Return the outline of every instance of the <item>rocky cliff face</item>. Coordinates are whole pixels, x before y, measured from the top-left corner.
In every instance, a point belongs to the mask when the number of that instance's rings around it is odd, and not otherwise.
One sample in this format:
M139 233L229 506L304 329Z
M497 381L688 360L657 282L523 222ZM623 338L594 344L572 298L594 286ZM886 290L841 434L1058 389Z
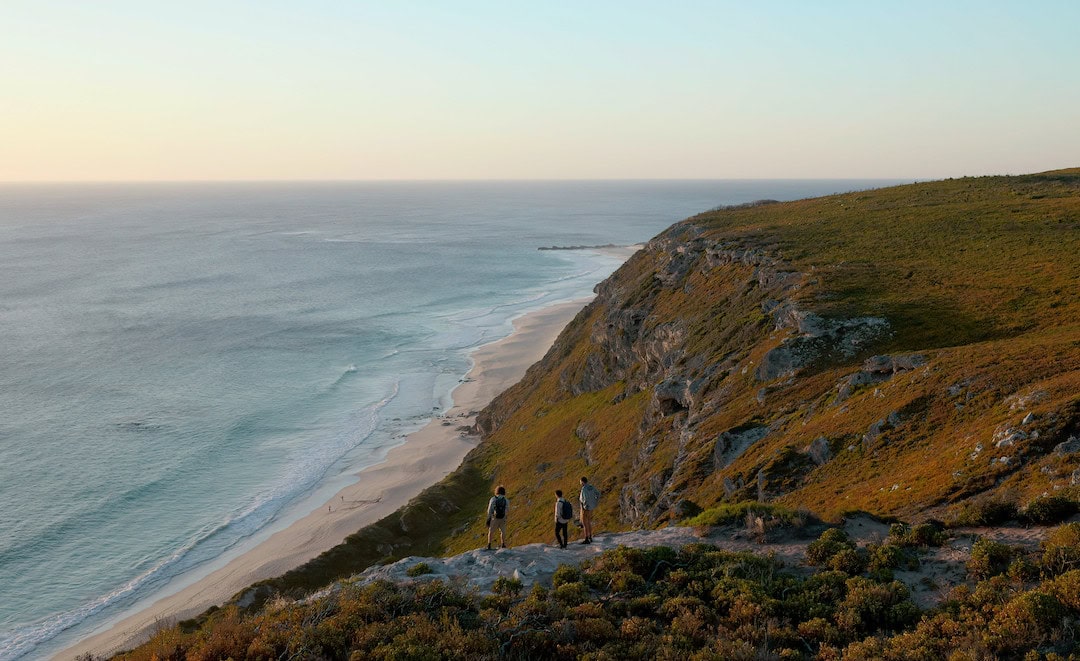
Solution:
M1022 502L1069 487L1080 457L1051 451L1080 432L1080 333L1076 289L1065 290L1062 277L1080 282L1080 269L1068 251L1080 248L1072 225L1051 235L1044 224L1020 223L1009 210L964 226L966 206L941 212L958 184L939 183L791 203L724 209L680 222L650 242L597 290L597 297L564 332L550 352L520 384L498 398L479 419L488 439L473 460L528 501L545 498L547 489L573 487L578 472L594 475L605 493L601 515L616 527L653 526L722 500L776 500L825 514L853 508L906 516L945 513L955 502L992 494ZM1041 242L1040 269L1021 271L968 254L969 244L986 237L990 227L1000 232L999 259L1007 259L1024 240ZM882 232L887 220L904 214L914 226L944 212L931 228L952 251L938 255L911 250L900 244L932 230L916 226L907 240ZM1034 182L1059 191L1054 213L1080 213L1080 174L1065 182ZM979 195L1011 199L1022 182L1002 178L979 181ZM1048 296L1033 310L1022 311L1019 297Z

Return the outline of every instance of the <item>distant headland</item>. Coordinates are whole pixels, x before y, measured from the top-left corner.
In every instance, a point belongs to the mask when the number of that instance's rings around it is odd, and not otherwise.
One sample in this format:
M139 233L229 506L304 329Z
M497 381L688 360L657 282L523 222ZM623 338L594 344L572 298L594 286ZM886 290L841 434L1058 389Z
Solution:
M586 245L564 246L545 246L536 248L541 251L572 250L608 249L619 248L626 248L631 246L608 243L610 244L596 245Z

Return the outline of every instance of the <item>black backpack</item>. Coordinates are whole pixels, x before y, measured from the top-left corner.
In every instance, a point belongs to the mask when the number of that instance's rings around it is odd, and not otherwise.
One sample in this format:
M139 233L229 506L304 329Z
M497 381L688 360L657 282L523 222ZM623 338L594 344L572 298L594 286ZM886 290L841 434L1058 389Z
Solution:
M573 519L573 508L571 503L564 499L561 503L561 510L560 514L562 519L570 520Z
M505 518L506 513L507 499L503 496L496 496L494 506L494 518L499 519Z

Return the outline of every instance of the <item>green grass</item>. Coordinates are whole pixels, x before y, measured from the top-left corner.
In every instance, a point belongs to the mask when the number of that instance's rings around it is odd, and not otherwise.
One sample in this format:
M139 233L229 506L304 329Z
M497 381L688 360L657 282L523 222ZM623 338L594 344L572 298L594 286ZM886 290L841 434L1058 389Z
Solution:
M744 523L749 513L762 517L766 517L774 519L785 525L790 525L804 520L805 516L781 505L745 501L740 503L724 504L709 508L695 516L681 522L682 525L693 526L717 526Z

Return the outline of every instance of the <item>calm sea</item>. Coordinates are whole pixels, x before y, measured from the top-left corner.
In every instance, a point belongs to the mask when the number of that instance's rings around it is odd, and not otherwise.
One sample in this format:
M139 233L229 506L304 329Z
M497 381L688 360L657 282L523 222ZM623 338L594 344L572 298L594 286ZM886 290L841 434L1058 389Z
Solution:
M197 573L277 526L314 509L355 473L451 402L450 392L469 367L469 350L508 334L511 319L533 308L581 297L618 265L612 258L588 251L537 251L548 245L629 244L644 241L679 219L714 206L765 198L786 199L879 186L889 181L787 181L28 185L0 185L0 659L46 657L159 591L171 580Z

